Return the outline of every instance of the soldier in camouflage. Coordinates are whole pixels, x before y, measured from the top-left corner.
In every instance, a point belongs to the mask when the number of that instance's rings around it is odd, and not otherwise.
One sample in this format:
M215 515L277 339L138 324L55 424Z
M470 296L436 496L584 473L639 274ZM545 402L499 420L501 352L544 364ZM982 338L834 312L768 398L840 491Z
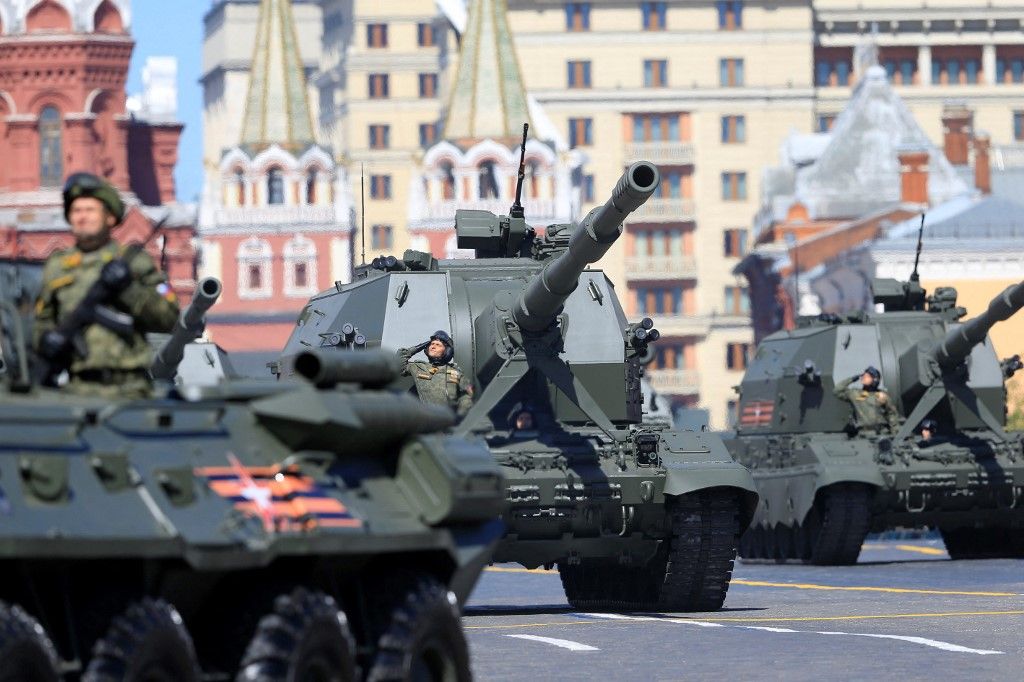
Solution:
M854 420L858 429L895 433L899 427L899 416L888 394L880 388L880 371L871 365L863 373L841 381L835 387L834 394L840 399L853 405ZM859 380L862 388L850 387Z
M444 405L454 410L459 417L463 417L471 409L473 398L473 390L471 382L453 360L454 350L452 339L446 332L439 330L433 334L428 342L412 348L402 348L397 352L403 364L403 375L413 377L418 396L423 402ZM424 349L428 362L412 361L411 357Z
M115 188L96 176L84 172L69 176L63 191L64 214L75 240L73 247L53 253L44 264L42 288L37 302L34 344L41 357L51 361L73 345L60 326L76 309L96 282L101 282L99 290L105 292L104 306L129 323L118 331L97 322L87 325L68 368L69 378L66 389L77 394L114 398L141 398L151 394L151 382L148 373L152 352L144 336L148 332L166 333L171 331L178 317L179 310L174 294L148 254L139 247L123 247L111 238L111 230L124 219L125 208Z

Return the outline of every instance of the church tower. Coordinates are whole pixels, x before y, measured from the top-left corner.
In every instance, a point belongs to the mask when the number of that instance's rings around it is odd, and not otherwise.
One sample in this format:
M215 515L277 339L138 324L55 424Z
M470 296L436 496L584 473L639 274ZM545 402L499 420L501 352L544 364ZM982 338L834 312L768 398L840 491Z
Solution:
M226 350L257 353L280 350L294 325L295 315L309 297L339 280L348 281L351 275L350 210L343 170L337 166L332 151L317 142L291 5L288 0L261 0L248 90L237 144L224 151L216 168L208 169L199 229L202 241L202 274L216 276L224 282L224 292L208 327L214 340Z

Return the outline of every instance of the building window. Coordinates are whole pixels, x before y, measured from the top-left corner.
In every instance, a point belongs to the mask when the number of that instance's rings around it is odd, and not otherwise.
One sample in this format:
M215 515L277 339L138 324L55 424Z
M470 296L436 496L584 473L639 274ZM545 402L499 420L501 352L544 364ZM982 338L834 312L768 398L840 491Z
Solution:
M270 244L265 240L253 237L245 240L239 245L237 253L238 267L238 284L239 298L244 299L269 298L272 294L271 270L272 266L272 250Z
M62 123L59 111L55 107L47 106L41 112L39 118L39 126L40 144L39 148L40 160L40 185L44 187L60 187L63 182Z
M722 184L722 199L725 201L738 201L747 199L746 172L724 172L721 174Z
M688 313L684 308L684 289L682 285L670 286L644 286L638 287L634 290L637 313L644 315L656 314L669 315L679 315Z
M724 255L727 257L741 257L746 253L747 229L727 229L724 233Z
M371 248L375 250L384 250L393 248L393 230L391 225L376 224L371 227Z
M819 114L817 117L817 132L821 133L828 132L832 129L836 119L836 114L829 113L831 114Z
M279 168L275 167L270 169L267 176L267 203L271 205L285 204L284 179L283 171Z
M1013 132L1015 141L1024 141L1024 111L1013 111Z
M1018 52L1014 54L1009 50L1020 50L1020 48L1007 48L997 48L996 73L995 83L1012 84L1014 83L1019 84L1024 83L1024 52Z
M692 343L677 341L658 341L655 356L650 366L651 369L662 370L693 369L695 364L694 347Z
M738 423L738 400L732 399L727 401L726 422L726 429L735 429Z
M675 113L661 113L657 114L632 114L633 142L656 142L671 141L676 142L681 140L680 125L681 114Z
M435 27L430 23L419 23L417 26L417 38L418 46L423 47L432 47L436 45Z
M388 74L369 74L368 81L369 86L368 90L370 99L381 99L389 97L389 78Z
M591 61L567 61L567 68L568 88L591 88Z
M442 196L443 200L448 201L454 200L455 196L455 184L454 168L452 163L446 161L441 163L439 168L441 176Z
M742 28L742 16L743 4L742 0L718 0L717 3L719 29L726 30L732 30Z
M298 233L285 244L283 251L284 261L284 292L286 296L300 296L305 297L317 292L316 276L317 256L316 246L312 240Z
M370 48L385 48L388 44L388 29L387 24L377 23L367 24L367 46Z
M437 74L430 73L426 74L419 74L419 94L420 98L433 98L437 96L438 80Z
M745 136L745 116L741 115L730 115L721 117L721 141L723 144L734 143L743 143L746 141Z
M724 291L725 305L725 315L745 315L749 314L749 300L747 288L738 286L727 286Z
M728 370L745 370L747 366L750 344L746 343L727 343L727 352L726 365Z
M305 192L305 199L307 204L312 205L317 203L317 182L318 174L316 169L310 169L307 174Z
M588 31L590 28L590 2L568 2L565 4L566 18L566 31Z
M685 230L680 226L671 226L660 229L637 229L633 234L635 255L640 258L659 257L679 257L692 254L692 231ZM684 273L678 273L680 278L684 277Z
M588 146L593 144L593 123L591 118L569 118L569 128L570 146L573 148L580 146Z
M739 58L724 58L720 60L720 85L723 87L736 87L744 85L744 60Z
M932 60L932 85L971 85L979 83L981 70L979 58L965 55L943 55L941 51L935 49Z
M594 174L585 174L582 178L582 187L581 189L582 201L587 202L594 202Z
M370 194L372 199L384 200L392 198L391 175L371 175L371 189Z
M678 168L665 168L660 168L662 181L655 191L654 198L671 199L682 199L684 194L683 185L683 177L690 174L684 172Z
M665 87L667 84L667 60L644 60L643 65L644 86L649 88L652 87Z
M234 173L236 192L237 192L236 199L238 206L244 206L246 203L246 184L243 170L239 169Z
M643 29L649 31L656 31L665 30L666 26L666 22L667 2L642 2L641 6L643 25Z
M815 86L822 87L849 86L852 69L852 48L816 48L814 52L815 66Z
M424 123L419 125L419 138L420 146L425 148L431 146L437 142L438 136L438 123Z
M369 145L371 149L387 149L390 145L390 126L386 124L373 124L369 126Z
M917 65L916 60L907 58L901 59L887 59L882 62L890 82L896 85L910 85L914 83Z
M482 162L478 167L478 197L483 200L500 198L498 183L496 175L496 167L493 161L488 160Z

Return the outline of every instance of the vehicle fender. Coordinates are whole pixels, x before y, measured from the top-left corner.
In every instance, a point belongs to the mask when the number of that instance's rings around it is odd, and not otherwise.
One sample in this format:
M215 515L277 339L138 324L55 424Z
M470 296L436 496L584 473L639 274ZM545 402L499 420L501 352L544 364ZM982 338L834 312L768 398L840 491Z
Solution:
M754 482L749 470L734 460L718 434L710 432L678 431L666 431L661 434L659 453L666 475L664 492L666 496L678 496L713 488L733 488L739 492L741 500L741 523L744 527L750 520L757 505L758 497Z

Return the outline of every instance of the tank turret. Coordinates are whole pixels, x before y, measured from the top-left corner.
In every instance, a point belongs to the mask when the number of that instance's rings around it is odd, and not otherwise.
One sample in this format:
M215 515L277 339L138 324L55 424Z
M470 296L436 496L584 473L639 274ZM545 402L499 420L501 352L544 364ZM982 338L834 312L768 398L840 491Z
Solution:
M1024 282L1010 286L992 300L985 312L960 326L948 331L943 342L933 353L934 360L943 368L952 368L964 362L975 346L984 343L990 330L996 323L1007 320L1024 306Z
M542 235L527 224L518 194L506 216L480 210L457 210L454 217L456 244L476 257L437 261L427 253L407 251L403 258L381 257L355 271L353 280L317 295L304 308L278 364L281 377L306 370L301 354L315 348L330 353L343 344L342 328L356 330L370 348L378 346L411 358L397 384L414 391L441 371L418 353L439 329L452 339L456 366L442 374L462 394L467 377L472 382L473 405L455 428L455 435L476 435L486 440L505 475L507 499L502 515L508 531L494 558L531 567L558 564L569 603L580 608L700 610L720 608L728 586L738 529L753 512L755 499L749 472L731 460L718 434L674 430L668 420L644 422L641 377L659 334L650 319L628 320L609 279L595 266L621 236L623 221L654 195L661 176L657 166L640 160L626 168L607 200L577 224L548 225ZM518 187L522 188L523 143Z

